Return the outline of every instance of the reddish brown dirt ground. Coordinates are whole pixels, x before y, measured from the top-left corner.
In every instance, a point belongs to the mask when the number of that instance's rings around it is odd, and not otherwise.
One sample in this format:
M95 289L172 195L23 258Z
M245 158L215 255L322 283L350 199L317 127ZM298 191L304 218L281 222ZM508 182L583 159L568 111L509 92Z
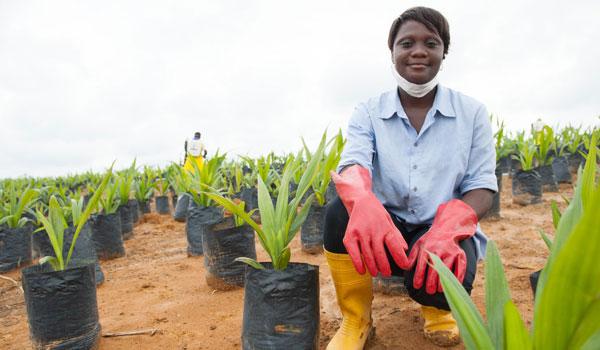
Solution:
M212 290L206 283L202 257L187 257L186 250L185 225L174 221L168 216L149 214L134 228L134 238L125 242L127 256L101 263L106 277L105 283L98 288L98 303L102 332L121 332L152 328L160 330L154 335L139 335L101 339L100 349L239 349L242 323L243 289L224 292ZM542 267L548 254L545 246L538 233L542 227L548 234L553 232L550 205L552 199L557 200L561 209L565 207L560 194L570 197L572 192L571 185L561 185L560 193L544 193L543 203L523 207L511 203L510 181L505 175L503 182L501 220L485 220L480 224L488 236L496 241L501 254L513 298L528 325L531 325L533 298L528 279L529 274ZM423 337L421 330L422 324L418 305L406 297L375 294L373 313L378 335L368 349L437 349ZM0 278L0 349L23 349L30 348L26 311L21 291L9 281ZM309 255L302 252L298 235L292 245L292 260L320 265L320 294L321 316L320 348L324 349L339 324L340 317L328 267L322 255ZM480 262L472 296L479 309L484 313L483 264ZM2 275L20 282L21 278L19 270ZM259 259L267 256L257 244Z

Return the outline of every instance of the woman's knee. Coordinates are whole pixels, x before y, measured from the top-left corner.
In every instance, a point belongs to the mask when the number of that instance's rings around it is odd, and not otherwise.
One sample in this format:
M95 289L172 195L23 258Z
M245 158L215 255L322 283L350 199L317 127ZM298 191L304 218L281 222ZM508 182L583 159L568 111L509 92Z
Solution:
M441 309L450 310L449 306L446 300L444 293L440 293L428 294L425 289L425 283L419 288L414 288L414 277L415 271L414 267L412 269L405 272L404 278L404 282L409 295L412 299L423 305L436 307ZM460 241L459 245L464 252L467 258L467 263L465 277L462 284L469 295L471 292L476 273L477 263L476 253L474 243L472 238ZM426 280L429 273L432 268L427 265L424 281Z
M347 211L338 196L333 199L327 205L325 217L324 238L324 248L328 251L336 253L346 253L345 247L343 245L343 240L349 217Z

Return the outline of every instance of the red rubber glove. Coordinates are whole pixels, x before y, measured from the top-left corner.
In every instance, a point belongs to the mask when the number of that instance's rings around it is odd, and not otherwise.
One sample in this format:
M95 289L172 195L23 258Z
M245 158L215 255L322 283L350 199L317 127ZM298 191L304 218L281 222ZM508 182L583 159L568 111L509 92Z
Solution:
M426 268L429 261L429 252L438 256L451 271L453 270L459 282L463 282L467 264L465 252L459 247L459 242L474 235L478 221L475 211L466 203L456 198L439 206L431 228L413 246L409 256L410 265L416 264L413 285L415 289L421 288L424 281ZM426 282L426 293L431 294L443 291L437 272L430 267Z
M361 274L365 274L365 267L361 258L361 253L368 270L372 276L376 276L378 272L387 277L392 274L384 246L386 244L396 264L401 268L406 270L409 266L406 251L408 246L400 232L394 224L389 214L371 190L372 180L368 170L358 165L352 165L344 170L341 175L331 172L331 177L335 184L338 195L349 213L349 220L343 242L349 254L357 272Z

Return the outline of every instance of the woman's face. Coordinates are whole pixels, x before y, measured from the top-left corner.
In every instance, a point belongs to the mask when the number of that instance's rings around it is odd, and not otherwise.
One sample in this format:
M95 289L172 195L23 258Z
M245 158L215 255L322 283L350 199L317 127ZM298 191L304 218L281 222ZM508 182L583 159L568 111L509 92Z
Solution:
M399 29L395 38L392 53L392 60L398 73L405 79L415 84L423 84L429 82L435 77L439 70L443 59L444 46L442 40L438 34L429 30L426 26L419 22L410 20L404 23Z

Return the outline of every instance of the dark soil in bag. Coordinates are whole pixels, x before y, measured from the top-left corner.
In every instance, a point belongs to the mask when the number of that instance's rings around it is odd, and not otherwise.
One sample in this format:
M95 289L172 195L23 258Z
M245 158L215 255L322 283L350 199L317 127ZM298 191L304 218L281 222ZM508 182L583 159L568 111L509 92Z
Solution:
M335 185L333 181L331 181L328 186L326 192L325 197L326 203L329 203L330 202L337 197L337 191L335 187Z
M128 200L128 204L132 219L132 221L134 225L138 223L140 219L140 213L138 201L134 199Z
M186 193L183 193L179 195L179 199L177 201L173 215L174 220L180 222L186 222L187 212L190 204L191 198L190 194Z
M246 280L244 302L242 338L242 348L247 350L254 349L317 349L319 342L319 322L320 318L319 301L319 267L302 263L289 263L287 268L283 271L273 270L271 263L262 263L264 270L258 270L251 267L246 267Z
M506 157L501 157L498 161L497 167L502 174L506 174L510 173L511 165L511 160L509 156L504 156Z
M532 289L534 297L535 297L537 289L538 280L542 270L540 270L530 274L529 278L530 280L530 285Z
M121 232L124 240L132 239L133 235L133 223L131 214L130 209L128 205L121 205L118 209L119 217L120 215Z
M93 195L89 193L84 195L84 203L83 201L84 208L87 208L88 203L92 196Z
M98 260L92 236L92 227L91 222L87 222L82 229L77 239L69 265L81 265L94 264L96 281L96 285L101 285L104 281L104 275ZM34 236L39 248L40 256L56 256L46 232L46 231L35 232ZM71 226L64 230L63 247L62 258L66 261L68 254L76 228Z
M158 196L156 197L155 198L156 210L158 214L170 214L169 200L168 196Z
M31 340L35 349L97 349L99 344L101 329L98 316L94 264L70 267L64 271L52 271L49 265L45 264L28 267L21 272Z
M151 212L149 202L147 201L138 201L139 209L140 207L140 212L143 214L147 214Z
M510 162L511 166L510 169L510 174L511 178L515 173L521 170L522 170L521 164L520 164L519 160L515 159L514 160L511 156Z
M530 170L528 171L519 171L513 176L512 187L513 203L525 205L540 203L542 198L542 181L540 175L534 170Z
M198 256L203 254L203 244L202 242L204 233L208 225L213 224L220 220L223 216L223 210L217 207L200 207L193 201L191 201L186 221L186 235L188 243L188 247L187 250L188 256Z
M32 259L32 238L33 226L28 224L20 228L9 228L6 226L0 226L0 272L6 272L19 267L22 265L30 263Z
M542 192L558 192L558 186L554 174L552 165L541 166L536 168L536 169L540 175L542 182Z
M256 253L254 235L254 231L250 226L245 224L236 228L232 217L226 217L217 223L207 226L203 236L204 264L206 268L206 281L208 285L217 290L228 290L244 286L245 264L234 260L239 257L245 257L256 259Z
M109 215L100 214L92 217L92 237L97 255L99 259L106 260L117 258L125 255L125 251L121 231L120 217L118 213L108 214Z
M568 162L570 170L573 173L577 173L579 166L584 164L585 162L585 158L578 152L575 153L568 156Z
M257 189L253 187L254 188L243 188L241 192L239 194L239 199L245 202L245 211L247 212L253 209L259 208L258 207L258 196Z
M294 197L297 190L298 186L299 185L294 182L290 182L289 185L289 190L290 198L293 194L294 195Z
M177 194L176 193L172 193L171 198L173 208L175 208L177 204L178 198Z
M487 218L500 218L500 205L502 185L502 169L497 166L495 173L497 180L498 192L494 193L492 201L492 205L490 209L485 216Z
M553 160L552 167L555 177L556 181L559 183L572 183L572 179L571 174L569 170L569 166L568 161L566 157L562 156L563 157L558 157Z
M323 238L325 219L326 207L324 206L312 205L306 219L301 228L301 242L303 251L312 254L322 253L323 249Z

